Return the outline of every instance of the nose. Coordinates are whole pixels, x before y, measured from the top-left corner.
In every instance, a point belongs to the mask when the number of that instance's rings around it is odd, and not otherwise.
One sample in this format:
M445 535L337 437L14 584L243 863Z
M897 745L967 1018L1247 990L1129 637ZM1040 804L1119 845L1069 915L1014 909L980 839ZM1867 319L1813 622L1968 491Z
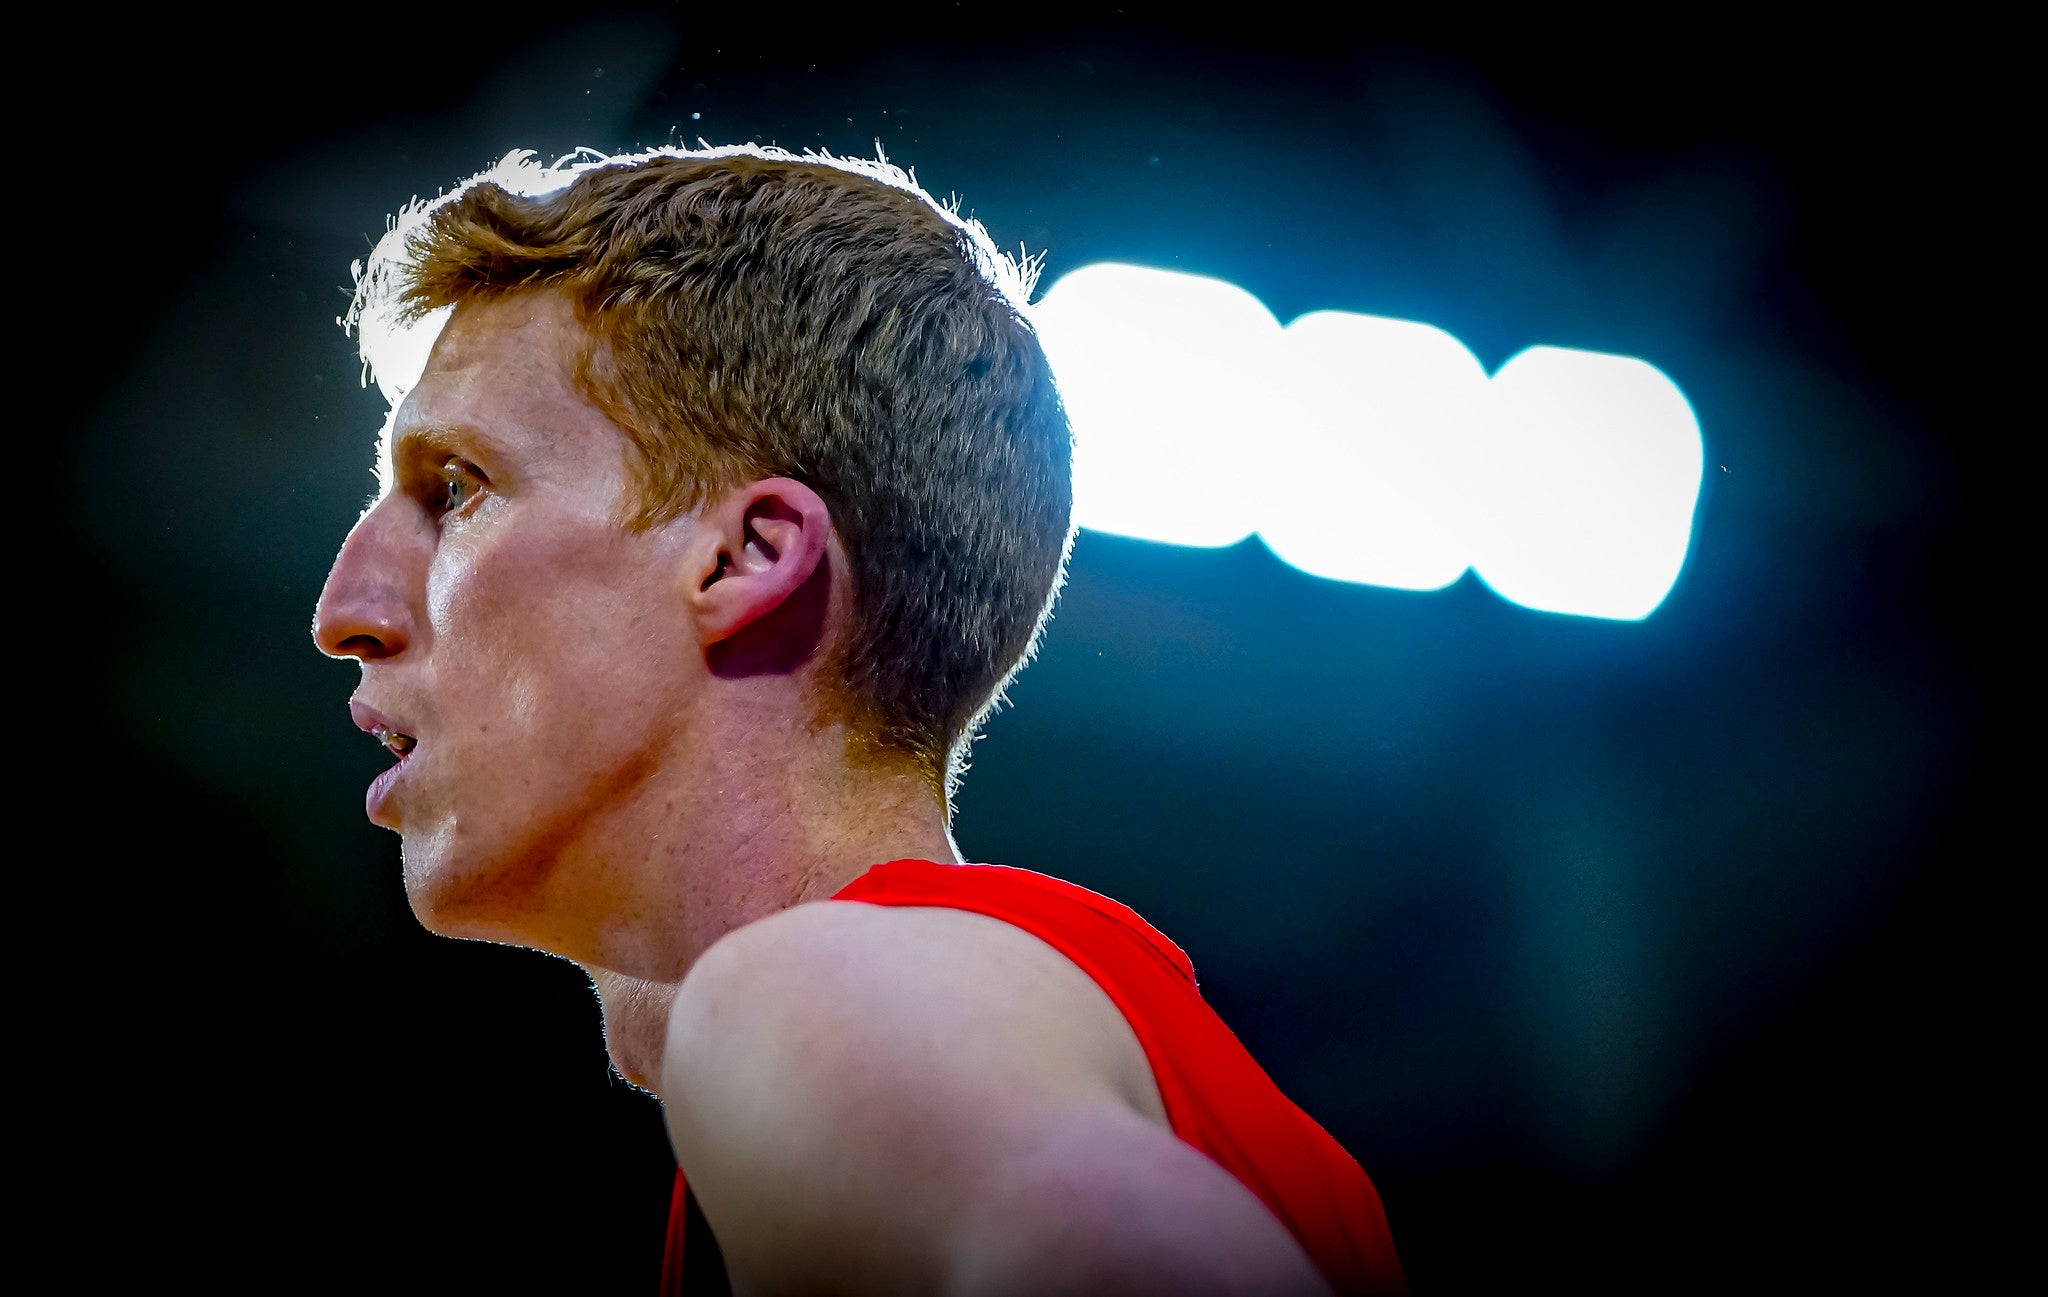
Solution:
M392 658L405 651L411 640L413 623L406 576L409 568L407 548L394 533L387 510L381 504L365 515L346 538L331 569L316 609L313 630L317 647L327 656L367 662Z

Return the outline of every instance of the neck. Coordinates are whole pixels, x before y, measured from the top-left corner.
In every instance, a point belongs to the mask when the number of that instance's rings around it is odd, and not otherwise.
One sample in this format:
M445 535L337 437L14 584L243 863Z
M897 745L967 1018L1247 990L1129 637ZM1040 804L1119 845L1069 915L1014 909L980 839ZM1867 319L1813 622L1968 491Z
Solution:
M959 862L941 803L920 775L907 764L878 766L847 760L846 732L830 727L791 743L761 743L762 735L735 736L752 742L707 742L698 750L725 754L774 752L775 756L707 762L688 772L688 798L668 780L651 779L636 802L662 808L630 842L611 837L604 874L628 885L634 903L621 905L616 891L591 958L579 960L591 974L603 1006L608 1050L621 1076L650 1089L659 1064L673 990L704 951L729 932L794 905L826 899L876 864L902 857Z

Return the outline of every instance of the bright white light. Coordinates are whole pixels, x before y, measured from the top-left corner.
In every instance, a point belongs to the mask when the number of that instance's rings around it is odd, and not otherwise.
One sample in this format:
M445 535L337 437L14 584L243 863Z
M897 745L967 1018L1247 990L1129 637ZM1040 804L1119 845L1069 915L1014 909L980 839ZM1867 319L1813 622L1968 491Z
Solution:
M1490 380L1471 351L1449 333L1425 324L1331 311L1306 314L1285 329L1250 295L1222 281L1107 262L1078 269L1050 287L1035 316L1075 427L1075 519L1083 527L1180 545L1226 546L1257 530L1276 555L1301 570L1333 579L1415 590L1440 589L1472 566L1497 593L1528 608L1612 619L1640 619L1654 610L1673 586L1687 551L1703 466L1699 426L1685 397L1660 371L1640 360L1550 347L1525 349Z
M1486 506L1475 521L1473 566L1489 585L1508 599L1531 608L1617 619L1642 619L1658 606L1675 581L1687 552L1703 466L1703 448L1696 417L1682 393L1661 371L1639 359L1549 347L1531 347L1511 359L1489 383L1490 416L1481 426L1488 441L1480 461L1488 470L1479 486Z
M375 246L367 262L359 261L352 267L360 283L368 280L347 323L360 334L360 348L366 376L372 377L393 410L418 381L452 309L443 306L410 323L401 323L394 288L397 266L409 259L406 240L440 207L472 185L489 182L520 196L538 197L569 185L581 172L606 163L606 155L583 146L545 165L531 150L515 150L458 189L429 201L414 200L392 220L391 226Z
M423 373L433 347L454 308L441 307L410 323L400 323L396 317L396 301L386 298L363 310L361 352L366 372L372 375L387 403L394 411Z
M1472 427L1481 415L1487 377L1477 358L1452 335L1426 324L1325 310L1300 317L1287 327L1277 386L1285 397L1273 410L1271 452L1262 456L1269 474L1257 523L1261 536L1280 558L1304 572L1339 580L1415 590L1438 589L1456 580L1466 567Z
M1181 545L1222 547L1242 540L1254 530L1257 472L1266 433L1275 425L1274 394L1279 322L1245 290L1214 279L1119 264L1098 264L1073 271L1049 289L1033 313L1073 424L1075 519L1083 527Z

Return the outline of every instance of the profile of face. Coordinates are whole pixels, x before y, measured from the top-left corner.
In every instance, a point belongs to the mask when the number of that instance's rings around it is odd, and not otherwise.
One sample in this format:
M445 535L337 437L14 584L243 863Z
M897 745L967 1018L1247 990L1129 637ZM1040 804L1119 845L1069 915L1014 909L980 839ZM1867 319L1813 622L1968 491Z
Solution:
M638 530L621 524L621 502L630 488L627 435L577 389L572 368L584 336L567 303L552 293L530 293L458 307L440 335L422 376L390 420L381 494L346 537L317 606L315 636L321 651L361 663L361 683L349 705L358 725L389 746L395 761L368 789L368 817L401 834L407 895L422 923L439 932L555 948L578 939L547 927L577 920L554 896L560 858L687 736L701 637L687 599L696 519Z

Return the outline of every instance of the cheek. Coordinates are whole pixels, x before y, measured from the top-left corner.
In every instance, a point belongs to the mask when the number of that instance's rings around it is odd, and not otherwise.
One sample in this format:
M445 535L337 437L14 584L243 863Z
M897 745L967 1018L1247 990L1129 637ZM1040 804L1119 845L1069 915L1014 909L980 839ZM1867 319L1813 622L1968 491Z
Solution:
M459 723L483 723L504 710L504 703L530 693L529 664L546 658L545 646L531 642L544 628L541 574L520 570L532 566L507 547L467 536L445 540L431 566L426 586L426 616L432 631L433 692L440 707L459 709L446 719Z
M477 578L474 546L445 542L437 551L429 570L426 585L426 615L437 644L460 637L464 623L471 619L469 605L476 601L471 597Z
M668 601L614 533L575 528L553 533L478 530L446 540L428 575L425 609L435 638L434 655L441 702L468 707L470 721L483 725L485 715L519 729L547 729L552 743L591 744L629 719L620 710L645 716L672 675L682 626L667 610Z

